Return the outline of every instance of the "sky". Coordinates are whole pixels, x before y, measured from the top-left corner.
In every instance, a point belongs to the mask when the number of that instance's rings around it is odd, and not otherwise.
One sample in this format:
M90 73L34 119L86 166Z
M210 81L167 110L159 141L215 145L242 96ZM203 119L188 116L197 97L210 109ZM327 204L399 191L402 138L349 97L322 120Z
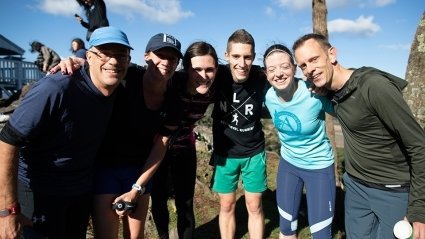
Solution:
M173 35L181 41L183 53L191 42L202 40L211 43L215 48L222 63L225 63L224 54L228 37L237 29L244 28L253 35L256 45L256 57L255 64L262 65L263 55L267 47L275 43L281 43L291 48L294 41L304 34L312 32L312 0L105 0L110 25L118 27L126 33L134 49L131 53L133 63L145 65L143 58L145 47L150 37L161 32ZM373 66L404 78L411 46L420 20L425 9L425 1L421 0L327 0L329 41L337 50L337 60L345 67ZM34 61L37 55L29 51L29 43L36 39L56 51L63 58L71 56L70 45L72 38L79 37L85 40L86 30L75 19L74 14L76 13L85 18L84 10L73 0L2 0L0 10L0 34L26 50L23 56L26 61ZM297 75L302 74L298 68Z

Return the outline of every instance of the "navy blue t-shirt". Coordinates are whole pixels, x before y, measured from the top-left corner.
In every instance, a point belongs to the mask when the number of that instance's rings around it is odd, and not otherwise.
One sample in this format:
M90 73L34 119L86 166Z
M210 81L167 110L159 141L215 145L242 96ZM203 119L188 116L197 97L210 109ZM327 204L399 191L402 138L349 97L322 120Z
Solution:
M102 95L100 91L95 87L87 74L86 69L82 69L71 76L67 76L60 73L49 75L36 82L25 96L19 106L11 116L1 133L1 138L14 145L21 146L19 164L19 180L27 184L33 191L51 194L74 195L85 193L91 190L92 186L93 167L97 151L105 132L113 107L115 95L107 97Z

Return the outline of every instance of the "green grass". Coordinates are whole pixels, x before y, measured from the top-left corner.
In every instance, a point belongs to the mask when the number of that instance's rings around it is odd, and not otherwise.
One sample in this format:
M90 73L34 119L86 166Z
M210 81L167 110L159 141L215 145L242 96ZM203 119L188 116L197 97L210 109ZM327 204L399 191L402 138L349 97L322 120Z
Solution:
M194 201L196 222L195 238L210 239L220 239L218 223L219 203L219 197L208 188L212 177L212 167L208 165L210 153L202 150L198 150L198 157L197 182ZM277 209L275 197L277 168L279 160L279 151L280 147L276 133L269 118L263 121L266 140L267 160L268 186L269 188L263 196L263 208L265 216L265 238L275 239L279 238L279 217ZM242 189L240 188L237 192L238 197L236 209L237 225L235 239L241 238L248 239L247 218L248 218ZM333 226L333 239L344 239L343 206L343 192L337 188L337 196L335 208L335 214ZM311 239L305 212L299 217L298 234L298 239ZM175 234L177 221L176 212L173 199L171 197L168 204L170 215L170 232ZM151 218L147 218L145 239L154 239L158 238L154 224ZM339 170L338 174L341 175L344 167L343 160L343 149L338 148L337 153L339 160ZM209 118L203 120L207 126L211 123ZM306 207L304 204L302 208Z

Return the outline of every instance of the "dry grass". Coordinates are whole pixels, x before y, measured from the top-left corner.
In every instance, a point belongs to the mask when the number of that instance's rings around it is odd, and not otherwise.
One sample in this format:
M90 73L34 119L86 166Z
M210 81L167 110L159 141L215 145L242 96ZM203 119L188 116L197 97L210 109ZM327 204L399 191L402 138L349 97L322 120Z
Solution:
M198 156L197 183L195 187L195 196L194 200L196 220L195 238L206 239L219 239L218 215L219 211L219 197L209 189L212 175L212 167L208 164L210 159L210 152L207 151L207 144L204 142L198 142ZM275 182L279 157L278 153L280 146L278 142L276 133L269 119L265 119L263 122L266 138L268 185L269 188L264 195L263 200L263 208L265 215L265 238L277 239L279 234L279 217L275 200L276 186ZM237 216L237 228L235 238L248 238L247 219L247 214L242 187L237 190L238 197L236 210ZM334 239L345 239L343 231L343 194L340 189L337 194L336 211L334 223ZM306 211L306 207L303 203L299 221L299 239L308 239L312 237L307 226ZM176 217L174 203L171 197L168 205L170 213L170 239L177 238L176 231ZM146 223L146 228L145 239L158 239L152 218L150 216ZM198 126L197 130L200 131L207 140L211 139L210 134L210 127ZM209 125L211 121L208 118L200 123ZM342 149L338 149L339 158L342 158Z

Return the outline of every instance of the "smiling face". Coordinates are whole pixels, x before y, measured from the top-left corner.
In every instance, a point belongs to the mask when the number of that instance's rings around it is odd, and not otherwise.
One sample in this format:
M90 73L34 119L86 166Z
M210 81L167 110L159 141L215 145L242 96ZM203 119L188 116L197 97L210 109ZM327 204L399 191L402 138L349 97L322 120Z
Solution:
M95 86L105 95L111 94L114 89L118 86L121 80L125 78L130 61L130 50L128 47L118 44L105 44L100 46L92 47L87 53L87 60L89 67L90 76Z
M226 61L229 63L230 68L233 79L233 81L237 83L241 83L247 80L249 76L250 70L252 66L255 56L253 48L253 45L249 44L241 43L237 43L231 42L229 44L228 51L226 51L225 56Z
M165 47L160 49L153 52L151 51L145 54L145 60L148 65L148 71L154 75L156 79L162 79L168 81L173 75L176 69L179 62L180 58L177 52L171 48Z
M293 84L296 67L292 62L291 57L286 53L280 50L276 50L278 51L274 51L266 57L264 62L266 67L265 71L267 78L269 82L276 90L283 91L291 91L291 85Z
M214 80L217 71L217 67L215 59L210 55L205 55L201 56L196 56L191 58L191 67L187 71L189 79L188 84L188 90L190 94L197 94L195 93L203 94L207 93Z
M313 39L309 39L295 49L294 54L298 65L301 70L308 80L312 82L315 86L320 87L324 87L332 90L333 65L332 65L336 60L336 53L335 48L331 47L326 51L317 41Z

